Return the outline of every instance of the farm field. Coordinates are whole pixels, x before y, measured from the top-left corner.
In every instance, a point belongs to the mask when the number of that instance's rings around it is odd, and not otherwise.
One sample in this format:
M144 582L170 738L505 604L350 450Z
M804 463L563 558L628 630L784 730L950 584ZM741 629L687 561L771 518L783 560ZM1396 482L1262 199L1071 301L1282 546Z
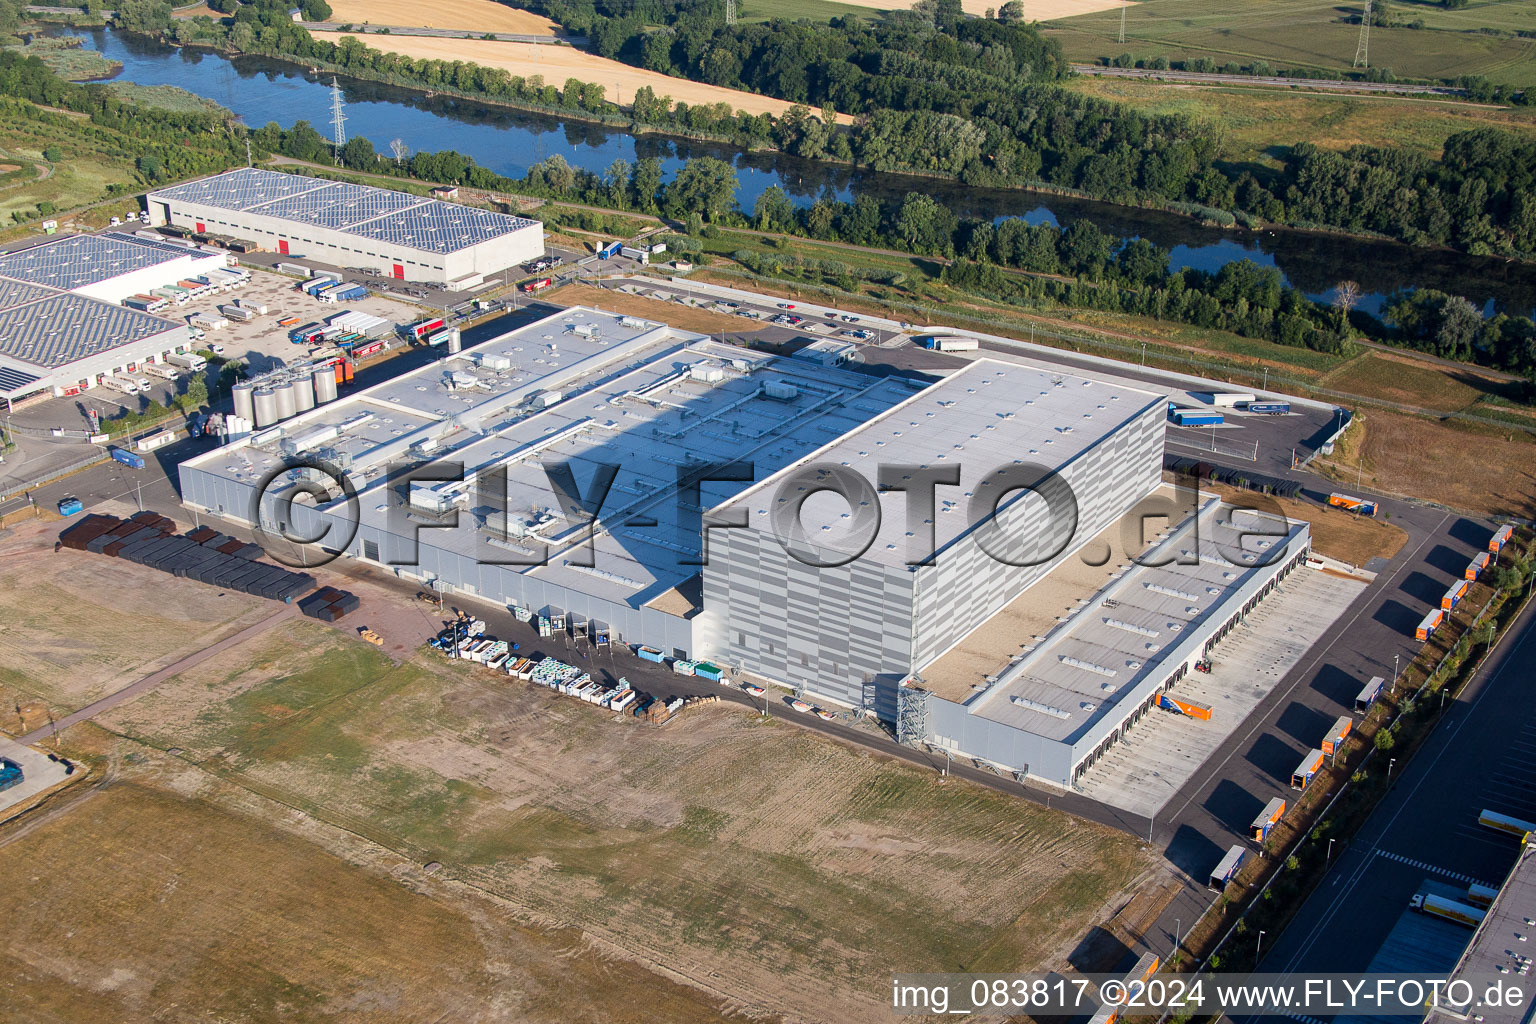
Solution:
M1174 60L1210 57L1220 64L1232 61L1243 64L1260 58L1277 67L1306 67L1342 72L1352 68L1360 26L1345 19L1356 17L1362 4L1323 3L1318 0L1145 0L1126 11L1126 43L1117 42L1120 20L1118 8L1051 21L1046 33L1060 40L1070 59L1088 62L1126 52L1139 59L1162 55ZM1517 86L1536 85L1536 39L1514 37L1513 31L1536 24L1536 0L1501 0L1472 4L1458 12L1443 12L1439 5L1425 2L1394 3L1392 9L1401 22L1423 17L1426 29L1373 27L1369 56L1372 67L1391 68L1398 77L1441 79L1470 74L1483 75L1496 84ZM1482 27L1499 30L1498 34L1482 34Z
M1221 138L1226 160L1277 167L1275 148L1305 141L1330 149L1344 149L1358 144L1399 146L1438 156L1447 137L1458 132L1491 126L1536 137L1536 109L1496 107L1446 100L1424 100L1390 96L1317 94L1258 87L1215 87L1081 76L1069 82L1069 89L1110 101L1127 103L1148 114L1183 114L1203 123Z
M724 1023L718 1000L607 953L575 932L532 927L506 907L336 830L326 829L172 758L86 729L85 741L119 763L113 785L76 795L42 820L0 832L0 911L7 923L8 941L0 957L0 1003L10 1007L6 1019L41 1024L111 1021L125 1024L165 1020L168 1006L177 1018L260 1024L325 1021L334 1024L402 1024L443 1019L478 1024L512 1020L543 1024L598 1020L622 1024L667 1020Z
M103 717L102 726L158 749L176 745L187 762L322 822L337 824L413 863L442 862L438 877L491 893L528 918L580 928L596 942L700 983L749 1014L777 1007L794 1019L863 1020L881 1012L892 969L999 970L1058 965L1129 884L1153 870L1154 856L1134 838L1028 803L889 761L731 706L704 707L661 729L475 668L419 653L400 663L328 627L304 623L230 649Z
M46 724L45 708L58 718L272 614L275 604L238 592L223 593L205 585L99 555L52 549L61 524L52 518L15 523L0 547L5 570L0 576L0 672L0 729L12 733ZM17 705L34 709L19 723L13 711ZM144 586L153 583L155 601L144 601Z
M626 106L640 86L650 86L658 95L693 104L725 103L753 114L782 114L793 106L788 102L737 90L697 83L626 65L567 46L472 39L368 35L359 40L372 47L417 59L459 60L502 69L525 78L541 75L547 84L562 88L569 77L604 87L607 98ZM313 32L314 38L337 43L346 35L338 32Z
M1025 0L1025 18L1031 21L1048 21L1095 13L1113 9L1118 11L1121 0ZM883 10L910 10L916 0L901 0L893 3L888 0L843 0L856 6ZM962 8L968 14L983 16L989 9L995 11L1001 4L992 0L962 0Z
M329 21L339 24L364 24L401 27L421 27L532 35L557 34L561 31L556 24L541 15L488 0L433 0L430 4L416 0L337 0L330 4L332 15Z

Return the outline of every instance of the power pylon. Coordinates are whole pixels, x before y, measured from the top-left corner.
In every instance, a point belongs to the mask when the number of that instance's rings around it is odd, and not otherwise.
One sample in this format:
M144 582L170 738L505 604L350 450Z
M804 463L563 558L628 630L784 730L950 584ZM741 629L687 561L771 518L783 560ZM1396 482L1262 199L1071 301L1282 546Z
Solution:
M1353 64L1355 68L1369 67L1368 58L1369 36L1372 17L1372 0L1366 0L1362 20L1361 31Z
M737 21L737 7L736 0L725 0L725 24L728 26L734 26Z
M1118 42L1122 45L1125 43L1125 31L1126 11L1128 0L1122 0Z
M333 75L332 92L332 111L331 122L333 129L333 155L339 164L339 150L345 144L345 133L344 124L345 120L343 96L337 80Z

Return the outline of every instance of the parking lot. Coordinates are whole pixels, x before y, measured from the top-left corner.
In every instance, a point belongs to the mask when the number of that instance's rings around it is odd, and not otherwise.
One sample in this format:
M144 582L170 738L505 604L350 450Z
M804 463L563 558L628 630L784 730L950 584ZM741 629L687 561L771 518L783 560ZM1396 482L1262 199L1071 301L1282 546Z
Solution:
M22 767L24 777L21 783L0 792L0 811L23 802L63 781L67 776L65 763L52 759L42 751L24 746L4 737L0 737L0 756L9 759Z
M1188 674L1173 692L1175 696L1211 706L1212 718L1207 722L1170 711L1149 715L1085 774L1078 785L1086 796L1136 814L1152 818L1240 726L1366 587L1368 583L1313 569L1301 569L1291 575L1275 593L1262 602L1211 652L1212 672ZM1252 795L1258 807L1272 796L1288 794L1288 779L1277 779L1272 791ZM1326 723L1316 729L1319 740ZM1296 761L1306 752L1297 748Z

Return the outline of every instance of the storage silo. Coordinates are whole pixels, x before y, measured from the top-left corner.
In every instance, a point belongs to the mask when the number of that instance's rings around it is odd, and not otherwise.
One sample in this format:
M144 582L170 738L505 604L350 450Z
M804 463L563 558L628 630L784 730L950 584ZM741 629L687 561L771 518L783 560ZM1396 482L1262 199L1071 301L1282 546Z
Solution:
M450 354L455 354L460 352L462 348L461 334L458 328L453 328L450 331L447 341L447 352Z
M276 404L277 416L280 421L289 418L296 414L295 384L290 380L277 385L274 389Z
M255 421L253 398L254 388L249 382L238 382L231 388L234 415L248 421Z
M314 375L312 370L304 369L296 373L293 385L294 400L296 413L301 413L313 408L315 404Z
M317 405L331 402L337 399L337 388L335 376L331 368L328 367L313 376L314 401Z
M253 410L254 422L257 428L264 428L277 422L279 418L277 396L272 389L263 387L254 391L253 400Z

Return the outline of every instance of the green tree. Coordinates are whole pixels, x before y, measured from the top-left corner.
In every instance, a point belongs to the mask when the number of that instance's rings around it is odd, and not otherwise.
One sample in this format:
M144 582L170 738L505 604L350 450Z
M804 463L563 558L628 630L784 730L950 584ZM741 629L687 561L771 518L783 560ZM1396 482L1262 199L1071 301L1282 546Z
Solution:
M674 216L689 211L698 211L713 220L733 203L738 185L737 173L730 164L711 156L689 159L665 190L664 203Z

